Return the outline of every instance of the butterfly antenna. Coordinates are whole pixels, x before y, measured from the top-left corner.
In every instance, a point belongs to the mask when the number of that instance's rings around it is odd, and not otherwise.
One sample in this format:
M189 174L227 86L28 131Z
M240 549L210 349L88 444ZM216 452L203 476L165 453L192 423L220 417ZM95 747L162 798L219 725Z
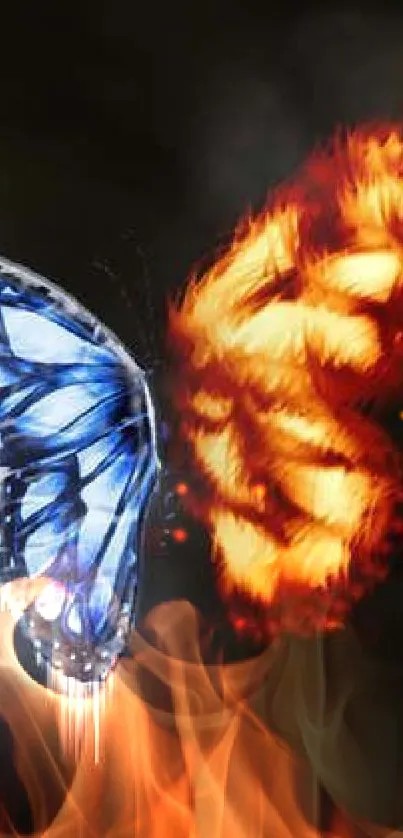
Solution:
M149 330L149 341L153 363L155 366L159 366L163 363L160 355L156 333L156 326L157 320L156 311L157 307L155 301L151 279L146 256L141 245L136 245L136 251L141 260L143 271L143 278L144 282L147 311L147 315Z
M113 270L108 260L103 259L99 260L95 259L92 263L94 269L105 274L112 283L117 287L119 294L124 301L125 305L130 312L135 322L135 326L136 336L138 340L140 351L147 364L151 354L149 341L147 340L146 333L139 314L133 305L133 300L126 286L122 281L122 277Z

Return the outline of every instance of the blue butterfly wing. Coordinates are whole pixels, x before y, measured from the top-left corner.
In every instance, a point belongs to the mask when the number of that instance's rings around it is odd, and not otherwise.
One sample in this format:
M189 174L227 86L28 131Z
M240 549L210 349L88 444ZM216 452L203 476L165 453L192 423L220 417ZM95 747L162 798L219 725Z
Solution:
M60 289L32 272L0 259L0 474L3 510L0 552L0 583L20 576L45 576L50 581L26 613L23 623L39 654L67 675L89 681L104 676L122 651L133 614L141 519L159 470L153 409L144 373L110 332Z

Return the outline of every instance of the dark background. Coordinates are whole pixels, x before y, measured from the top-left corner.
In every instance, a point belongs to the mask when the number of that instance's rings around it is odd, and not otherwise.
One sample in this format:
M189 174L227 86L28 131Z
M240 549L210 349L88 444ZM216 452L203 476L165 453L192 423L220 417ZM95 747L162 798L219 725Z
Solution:
M3 4L0 21L0 252L58 282L114 330L145 366L163 370L165 298L182 286L193 266L227 240L236 222L251 207L259 210L269 189L294 171L314 145L324 140L338 125L370 120L403 118L403 11L386 6L324 3L321 10L301 3L295 13L284 3L197 2L184 4L156 2L75 0L68 3L50 2ZM163 599L187 596L206 613L222 613L212 590L207 543L194 529L186 545L176 546L168 540L163 548L156 537L148 562L142 610ZM400 649L400 592L394 583L373 600L374 620L388 622L387 639L377 656L396 657Z
M165 293L181 286L193 265L226 238L249 206L260 207L269 188L293 172L309 150L342 123L403 116L403 11L334 5L321 12L304 3L294 14L287 4L260 4L251 2L139 3L132 0L110 3L75 0L68 2L11 3L2 8L0 63L0 248L5 255L28 264L73 292L134 349L140 360L160 354Z

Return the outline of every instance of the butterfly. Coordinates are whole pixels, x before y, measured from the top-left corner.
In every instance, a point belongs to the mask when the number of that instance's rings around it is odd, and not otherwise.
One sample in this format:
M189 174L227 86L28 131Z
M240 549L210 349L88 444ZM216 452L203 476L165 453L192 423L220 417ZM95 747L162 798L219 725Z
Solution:
M44 587L24 613L21 627L46 665L59 668L63 675L89 683L105 678L124 649L128 632L135 620L135 602L142 521L148 501L157 484L160 467L157 442L155 413L146 374L114 335L66 293L43 277L0 257L0 487L2 510L0 521L0 584L21 577L44 577Z

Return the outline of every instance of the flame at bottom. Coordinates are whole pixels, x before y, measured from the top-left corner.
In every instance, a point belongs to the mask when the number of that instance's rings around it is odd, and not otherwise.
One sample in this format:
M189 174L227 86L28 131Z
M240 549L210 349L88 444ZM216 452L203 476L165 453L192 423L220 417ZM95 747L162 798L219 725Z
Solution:
M23 604L32 596L27 587L13 582L9 602L20 602L19 609L2 610L1 619L0 713L14 739L14 765L28 795L36 838L194 838L320 838L318 776L303 755L303 738L298 728L299 685L308 677L313 698L310 703L310 728L321 711L319 681L309 667L312 662L312 644L302 640L279 639L258 658L230 665L205 665L201 659L197 613L188 603L178 602L160 606L148 618L147 630L152 633L153 646L137 632L131 637L131 657L121 660L112 677L90 696L82 696L76 684L64 696L34 682L18 663L12 643L15 621ZM401 835L370 826L359 832L340 814L325 833L330 838L353 838L360 835ZM1 838L11 832L0 831Z

